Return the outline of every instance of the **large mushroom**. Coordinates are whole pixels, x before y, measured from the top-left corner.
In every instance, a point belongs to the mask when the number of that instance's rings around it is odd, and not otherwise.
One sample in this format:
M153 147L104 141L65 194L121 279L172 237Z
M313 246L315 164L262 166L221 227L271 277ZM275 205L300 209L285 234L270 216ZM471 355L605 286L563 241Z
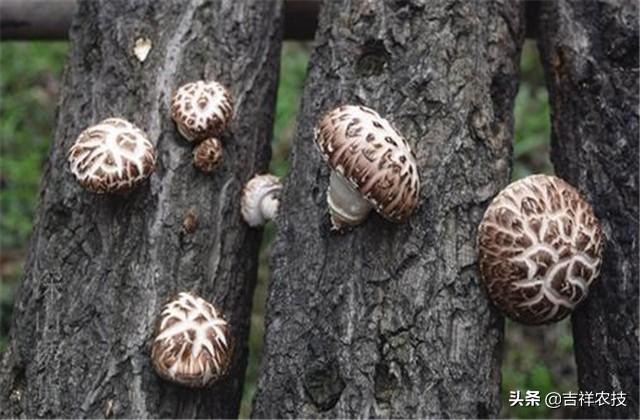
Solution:
M155 336L152 346L151 358L154 369L162 377L168 380L185 386L198 388L208 386L225 375L230 365L233 347L233 343L228 324L214 306L195 294L186 292L182 292L168 303L164 307L157 321Z
M155 148L144 132L131 123L121 118L109 118L84 130L79 136L69 151L68 159L72 173L80 184L90 191L97 193L104 193L125 192L135 187L143 181L154 171L156 163L156 153Z
M279 205L279 196L282 189L282 185L280 181L275 175L268 174L254 176L245 186L242 193L241 204L241 213L246 223L253 227L264 225L268 220L272 220L276 215Z
M420 183L415 156L406 140L391 126L389 122L372 109L361 106L346 105L336 108L325 115L316 126L314 134L316 144L321 154L331 169L330 182L327 197L333 230L337 230L362 223L372 208L385 218L395 222L403 222L412 214L418 203Z
M191 142L200 142L211 137L218 137L225 131L233 113L233 102L229 91L222 85L214 81L205 82L201 80L183 85L173 94L171 105L171 115L181 135Z
M501 311L515 320L525 324L543 324L558 321L567 316L587 295L590 287L599 274L602 260L603 242L602 230L590 206L571 185L556 177L544 175L533 175L512 183L497 195L487 209L478 230L477 241L482 282L490 299Z

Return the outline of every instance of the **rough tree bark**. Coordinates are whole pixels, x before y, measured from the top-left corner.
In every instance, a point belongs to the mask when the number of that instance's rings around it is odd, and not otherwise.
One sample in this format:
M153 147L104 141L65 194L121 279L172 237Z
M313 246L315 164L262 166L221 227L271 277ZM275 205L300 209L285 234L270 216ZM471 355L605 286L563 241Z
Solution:
M639 151L638 80L639 75L638 42L638 3L633 1L586 2L580 1L542 2L540 16L541 30L539 40L547 76L552 113L552 157L557 173L580 189L592 204L603 225L607 238L601 275L586 301L572 317L580 389L588 391L623 392L627 394L627 407L613 407L608 406L582 407L581 417L612 418L638 418L639 348L638 296L639 292L639 227L638 194L639 178L638 155Z
M247 355L247 337L261 231L249 229L240 219L238 197L243 184L254 173L268 168L281 36L281 3L276 1L201 1L110 0L81 2L70 35L72 45L59 107L58 126L43 179L38 213L22 285L16 302L10 344L3 360L0 382L0 414L4 417L111 417L148 418L233 417L237 416ZM194 391L164 382L154 374L148 356L155 317L166 299L180 290L193 290L223 309L235 335L236 350L229 378L212 389ZM83 191L74 181L66 163L66 152L82 129L110 115L124 117L145 130L158 148L158 168L147 183L127 196L99 196ZM224 139L224 162L222 168L209 177L193 168L191 147L177 133L169 115L170 93L182 83L203 78L214 78L231 88L237 108L228 137ZM150 37L153 47L143 64L132 53L136 37ZM190 234L182 225L187 213L197 216L197 229Z
M475 230L489 201L509 180L513 101L517 88L519 51L524 37L523 5L509 1L402 1L376 2L343 0L327 2L323 7L305 89L292 160L277 221L278 232L271 260L272 276L268 299L265 349L253 415L257 417L473 417L496 416L499 411L500 358L504 321L491 307L479 287L475 247ZM323 112L344 103L364 104L376 109L400 129L417 153L422 183L420 207L407 224L393 225L373 213L361 227L343 235L330 232L326 200L329 171L314 148L312 128Z

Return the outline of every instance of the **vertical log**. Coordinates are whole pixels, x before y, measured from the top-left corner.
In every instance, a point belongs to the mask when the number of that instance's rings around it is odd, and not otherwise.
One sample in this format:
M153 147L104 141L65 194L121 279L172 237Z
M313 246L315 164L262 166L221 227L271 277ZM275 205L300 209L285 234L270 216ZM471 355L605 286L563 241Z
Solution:
M607 240L600 279L590 292L590 296L572 317L579 385L582 390L597 392L623 392L627 394L625 407L598 406L581 408L581 417L610 418L638 418L639 350L638 294L639 286L638 236L639 232L638 190L639 180L638 155L639 151L638 82L639 73L638 44L638 3L631 1L614 1L600 2L564 1L541 3L539 41L545 68L552 112L552 160L558 174L580 189L591 203L604 228Z
M0 416L5 417L112 417L146 418L235 417L238 411L247 356L247 339L251 300L255 280L260 231L249 229L240 219L239 196L243 183L254 173L268 168L281 36L281 4L277 1L201 1L112 0L81 2L70 33L72 46L63 86L56 133L43 179L35 229L30 246L25 276L16 303L9 347L3 359L0 381ZM155 318L166 299L181 290L194 290L223 310L236 338L236 350L229 378L212 389L191 390L167 383L155 376L148 357ZM146 131L158 149L158 167L150 181L126 196L99 196L84 191L76 184L66 164L66 152L82 129L111 115L126 118ZM210 177L201 173L192 166L192 147L179 136L169 116L170 95L180 84L204 78L215 78L230 88L235 98L236 113L224 143L224 164ZM148 58L141 63L132 52L138 37L150 38L152 45ZM183 229L183 222L188 213L197 217L197 229Z
M291 172L286 180L277 224L279 228L271 261L273 275L268 296L265 351L253 414L257 417L474 417L495 416L499 413L500 354L504 321L491 307L479 287L475 247L475 229L488 202L509 179L513 100L516 94L519 53L524 36L523 5L509 1L380 1L328 1L321 12L292 158ZM421 205L406 225L395 225L372 213L364 224L343 235L330 232L326 199L329 172L313 144L313 126L322 114L339 104L362 104L376 109L403 133L416 152L422 181Z

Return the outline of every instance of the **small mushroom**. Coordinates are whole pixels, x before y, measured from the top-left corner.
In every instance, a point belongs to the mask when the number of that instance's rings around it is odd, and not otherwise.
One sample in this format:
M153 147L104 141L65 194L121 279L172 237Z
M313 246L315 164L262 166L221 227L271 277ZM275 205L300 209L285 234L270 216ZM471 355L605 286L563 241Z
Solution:
M151 358L154 369L160 376L170 381L190 387L198 388L208 386L225 375L230 365L233 347L232 339L228 324L214 306L195 294L183 292L164 306L156 324L155 337L152 346Z
M145 37L140 37L135 40L134 48L133 50L136 57L141 63L145 61L152 47L152 43L150 39Z
M555 322L564 318L587 296L589 288L599 274L602 261L603 241L602 229L590 206L571 185L556 177L544 175L533 175L512 183L497 195L487 209L478 230L477 242L482 283L491 301L504 313L519 322L533 325Z
M222 159L222 146L220 141L215 138L210 138L203 141L196 146L193 151L194 165L200 170L205 173L210 173L214 171L216 167L218 167Z
M181 135L191 142L199 142L211 137L218 137L225 131L233 113L233 105L231 96L225 87L214 81L198 81L183 85L173 94L171 105L171 115Z
M156 153L155 148L144 132L128 121L118 118L108 118L95 125L84 130L79 136L69 151L68 158L71 171L79 183L88 190L97 193L104 193L125 192L135 187L143 181L154 171L156 163Z
M241 202L241 213L246 223L253 227L264 225L268 220L272 220L275 216L277 212L279 204L279 195L282 189L282 185L276 176L269 174L257 175L250 180L245 186L243 190Z
M197 230L199 222L198 221L198 217L195 208L189 208L186 213L183 219L182 228L182 232L185 234L192 234Z
M420 183L414 154L406 140L383 118L374 110L361 106L346 105L337 108L326 114L317 125L314 132L315 142L322 156L331 169L330 182L327 197L333 230L340 230L347 226L357 225L363 222L372 208L385 218L394 222L403 222L412 214L418 203Z

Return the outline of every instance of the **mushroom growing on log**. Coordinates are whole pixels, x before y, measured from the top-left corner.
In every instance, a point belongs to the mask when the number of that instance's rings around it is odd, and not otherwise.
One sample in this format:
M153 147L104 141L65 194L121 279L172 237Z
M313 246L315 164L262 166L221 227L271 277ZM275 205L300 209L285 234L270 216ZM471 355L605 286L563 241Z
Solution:
M198 81L184 84L173 94L171 105L171 115L177 126L178 130L184 138L191 142L200 142L207 138L219 136L225 131L233 113L233 102L230 94L224 86L214 81Z
M218 167L222 160L222 146L220 141L215 138L210 138L203 141L195 147L193 152L194 162L194 166L204 173L211 173Z
M175 298L165 305L157 321L155 337L153 342L151 356L154 369L162 377L170 381L190 387L205 387L213 383L225 375L230 364L233 346L228 324L214 306L192 293L182 292Z
M363 222L372 208L385 218L395 222L403 222L412 214L418 203L420 184L415 155L406 141L388 122L372 109L361 106L346 105L337 108L326 114L317 125L314 132L315 142L323 158L331 168L330 182L327 197L333 230L340 230L347 226L357 225Z
M525 324L543 324L559 321L565 317L587 296L589 288L598 276L602 262L603 240L602 229L590 206L575 189L560 178L544 175L534 175L512 183L497 195L487 209L480 225L477 238L480 269L484 286L491 301L503 312L515 320Z
M279 195L282 189L282 185L280 181L275 175L268 174L254 176L245 186L243 190L241 202L241 213L246 223L253 227L264 225L268 220L272 220L276 215L279 207Z
M142 130L124 119L118 118L108 118L88 128L81 133L74 144L69 150L68 159L71 171L79 183L88 190L97 193L127 192L142 182L154 171L156 163L156 153L155 148Z

